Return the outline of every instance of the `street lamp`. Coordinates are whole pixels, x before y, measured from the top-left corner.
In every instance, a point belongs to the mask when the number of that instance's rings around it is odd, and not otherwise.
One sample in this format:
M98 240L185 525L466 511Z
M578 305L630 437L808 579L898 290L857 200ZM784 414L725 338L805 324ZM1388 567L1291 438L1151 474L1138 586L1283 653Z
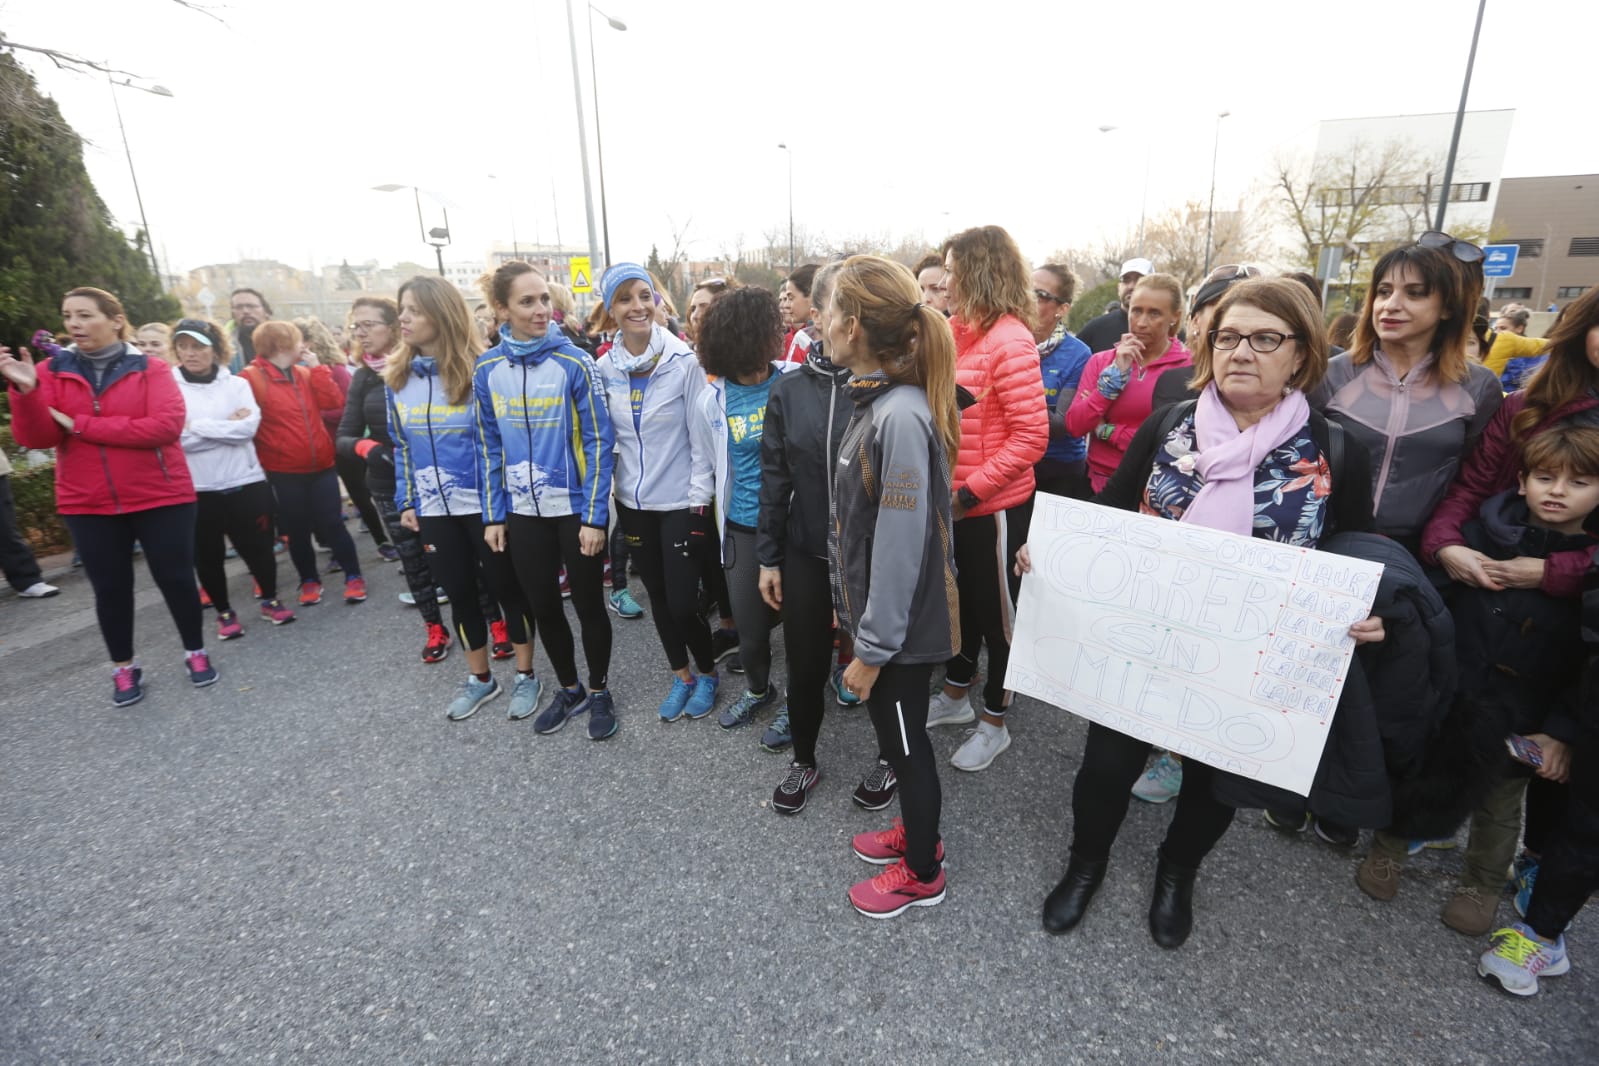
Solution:
M582 103L580 71L575 33L575 22L573 17L571 0L565 2L569 32L569 40L580 148L580 157L582 172L590 258L595 259L600 246L597 240L589 166L587 153L585 116Z
M789 246L789 273L793 273L795 269L795 250L793 209L792 150L784 143L780 143L776 146L785 151L787 155L788 183Z
M1479 0L1474 29L1459 102L1446 162L1434 226L1435 230L1442 231L1451 191L1451 185L1460 142L1477 47L1486 4L1486 0Z
M428 229L423 221L418 188L413 185L391 183L372 187L373 191L386 192L394 192L408 188L412 190L416 207L420 233L424 242L432 246L436 252L438 273L442 278L446 275L441 249L450 243L447 208L441 204L444 218L444 226Z
M1138 257L1145 258L1145 224L1152 158L1152 141L1146 147L1146 164L1140 210L1138 245ZM1113 125L1100 125L1097 130L1103 134L1118 130L1120 127Z
M1209 276L1211 260L1215 191L1217 162L1219 152L1219 140L1221 121L1230 115L1230 111L1224 110L1217 115L1213 148L1213 160L1210 189L1203 274Z
M116 81L108 71L107 77L113 99L114 107L129 167L148 252L158 283L163 281L144 207L129 143L115 89L120 86L134 89L169 98L173 97L173 93L161 85L145 86L136 84L130 79Z
M610 27L618 31L627 31L626 23L599 10L591 3L587 3L589 36L591 55L591 85L593 93L600 188L601 215L604 238L604 265L608 267L611 262L603 156L603 144L601 130L600 109L597 86L597 64L595 58L593 23L593 16L596 12L605 18Z

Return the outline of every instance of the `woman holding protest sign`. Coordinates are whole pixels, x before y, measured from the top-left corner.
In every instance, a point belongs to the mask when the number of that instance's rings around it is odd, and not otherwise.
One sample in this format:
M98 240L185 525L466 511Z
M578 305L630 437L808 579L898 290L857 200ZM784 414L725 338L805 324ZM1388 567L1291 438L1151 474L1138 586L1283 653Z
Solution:
M1333 532L1364 530L1370 523L1370 488L1365 451L1352 437L1334 449L1328 422L1309 408L1305 393L1319 384L1327 366L1327 347L1318 309L1302 285L1281 279L1244 281L1227 291L1208 336L1198 339L1194 368L1199 399L1169 406L1152 414L1132 438L1125 458L1096 501L1107 506L1312 549ZM1050 933L1063 933L1079 925L1106 872L1110 851L1130 801L1129 789L1142 770L1151 745L1096 723L1091 725L1073 792L1073 836L1066 874L1044 903L1043 924ZM1172 949L1184 943L1192 929L1192 894L1198 866L1230 826L1235 811L1212 792L1222 772L1188 758L1175 815L1159 852L1149 926L1155 943ZM1372 617L1349 627L1358 643L1383 639L1382 620ZM1018 553L1017 568L1031 569L1026 547Z

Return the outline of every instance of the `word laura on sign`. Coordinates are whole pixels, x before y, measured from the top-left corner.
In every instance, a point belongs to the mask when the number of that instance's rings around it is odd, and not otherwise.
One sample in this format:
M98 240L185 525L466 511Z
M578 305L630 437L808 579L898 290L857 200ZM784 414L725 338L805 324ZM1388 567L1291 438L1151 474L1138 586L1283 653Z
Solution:
M1383 569L1377 564L1039 493L1028 544L1034 569L1023 580L1006 686L1116 730L1221 769L1306 795L1313 781L1355 645L1347 628L1368 616Z

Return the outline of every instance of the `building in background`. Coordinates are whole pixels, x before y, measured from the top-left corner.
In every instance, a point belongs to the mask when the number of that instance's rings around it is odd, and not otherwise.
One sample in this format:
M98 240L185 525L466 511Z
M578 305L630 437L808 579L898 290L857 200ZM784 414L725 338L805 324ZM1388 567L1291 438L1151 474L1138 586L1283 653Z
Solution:
M1561 308L1599 283L1599 174L1507 178L1502 182L1493 221L1496 243L1519 245L1520 250L1512 277L1496 281L1493 296L1494 307L1513 301L1541 311L1553 304Z

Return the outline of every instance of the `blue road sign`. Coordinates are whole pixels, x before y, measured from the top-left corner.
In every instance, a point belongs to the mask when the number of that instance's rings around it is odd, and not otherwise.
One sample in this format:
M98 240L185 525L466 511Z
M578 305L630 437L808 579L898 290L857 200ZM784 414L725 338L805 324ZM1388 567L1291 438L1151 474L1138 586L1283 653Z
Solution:
M1519 244L1491 244L1484 247L1485 257L1483 264L1483 274L1485 278L1508 278L1512 276L1519 253Z

